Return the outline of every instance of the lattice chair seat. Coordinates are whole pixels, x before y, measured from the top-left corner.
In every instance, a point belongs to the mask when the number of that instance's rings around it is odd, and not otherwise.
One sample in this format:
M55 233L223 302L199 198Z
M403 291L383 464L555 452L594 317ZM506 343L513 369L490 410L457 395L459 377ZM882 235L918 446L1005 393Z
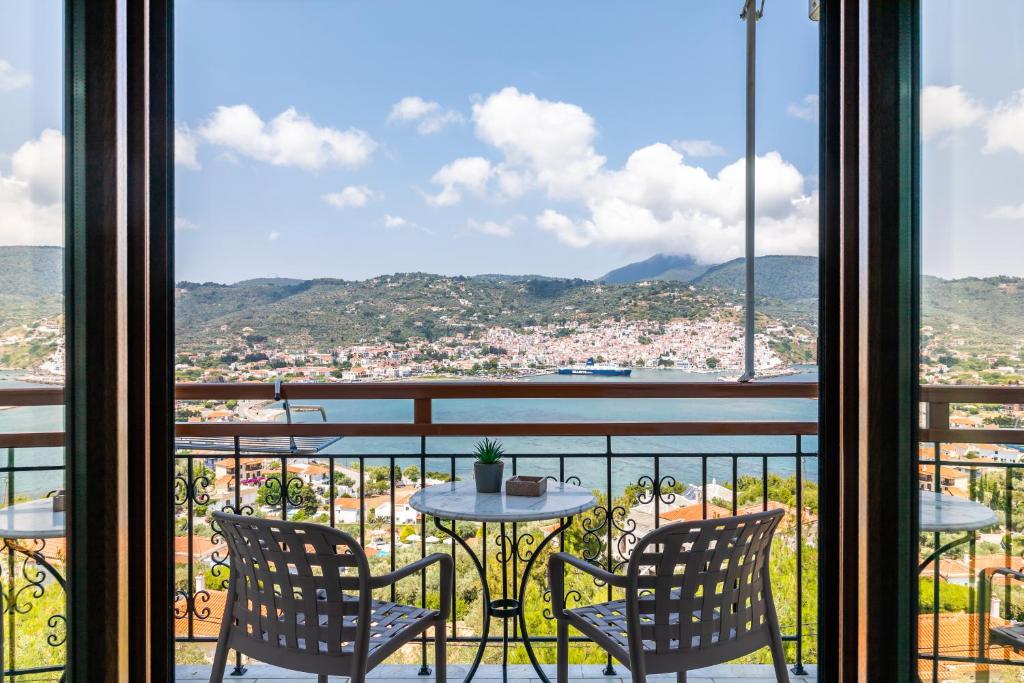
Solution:
M629 644L626 599L595 604L566 611L566 615L572 623L592 637L606 639L612 647L618 647L622 657L628 657ZM705 647L717 644L721 636L720 615L717 609L711 610L707 617L702 618L701 610L693 610L691 621L708 627L706 633L693 635L690 640L690 648L699 649L703 641ZM653 627L655 623L653 613L654 599L640 598L640 622L642 626ZM679 612L669 612L665 623L675 631L679 628ZM657 645L654 640L646 639L642 641L644 651L657 652ZM679 639L670 637L668 645L671 650L679 650ZM736 629L729 629L727 639L736 638ZM645 611L644 607L652 608Z
M433 628L438 683L445 682L445 621L450 603L453 563L449 555L434 554L388 574L372 577L363 548L348 534L319 524L262 519L215 512L214 517L229 547L231 564L229 592L210 681L221 683L228 649L277 666L319 674L322 682L327 675L348 676L355 683L360 683L368 670L427 630ZM373 592L433 565L440 564L440 610L436 610L373 599Z
M370 636L368 642L368 654L372 654L381 647L388 644L395 638L406 640L410 637L414 637L431 626L436 620L439 614L438 610L423 608L385 601L373 600L371 604L370 623ZM342 618L342 628L356 630L358 617L347 615ZM346 654L353 653L354 641L342 642L341 653ZM295 615L296 626L306 627L306 615L300 612ZM328 622L328 616L321 613L318 617L318 629L326 629ZM299 636L296 640L299 650L306 650L305 638ZM320 653L328 653L327 642L320 641L317 646ZM288 641L285 635L278 634L278 642L279 646L288 646ZM345 596L344 601L358 605L358 599ZM263 641L269 641L269 634L262 631Z

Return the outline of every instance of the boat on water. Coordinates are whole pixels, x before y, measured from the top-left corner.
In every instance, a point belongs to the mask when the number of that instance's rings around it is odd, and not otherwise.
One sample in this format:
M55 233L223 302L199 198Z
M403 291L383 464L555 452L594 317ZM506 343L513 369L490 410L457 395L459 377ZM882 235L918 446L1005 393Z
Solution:
M631 368L623 368L617 365L605 364L597 364L593 358L589 358L585 364L580 364L559 368L557 372L560 375L586 375L609 376L630 376L631 372Z

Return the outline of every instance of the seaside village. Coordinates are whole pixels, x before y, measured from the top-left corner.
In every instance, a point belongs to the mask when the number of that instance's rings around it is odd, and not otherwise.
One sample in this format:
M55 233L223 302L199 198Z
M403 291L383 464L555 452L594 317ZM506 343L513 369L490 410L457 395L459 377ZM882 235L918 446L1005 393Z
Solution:
M328 349L292 348L280 339L269 339L248 326L233 334L223 326L224 337L212 341L213 348L178 353L176 368L180 381L258 381L276 378L292 381L386 381L416 377L491 376L505 379L553 372L562 367L585 363L590 359L623 367L676 369L694 372L736 371L743 365L743 327L732 321L708 320L660 323L649 321L618 322L610 319L596 325L581 323L527 327L520 331L502 327L484 328L473 334L459 333L430 341L417 337L404 342L382 340ZM782 340L793 346L814 344L812 334L780 325L755 335L756 364L762 373L781 374L790 370L790 365L776 349Z

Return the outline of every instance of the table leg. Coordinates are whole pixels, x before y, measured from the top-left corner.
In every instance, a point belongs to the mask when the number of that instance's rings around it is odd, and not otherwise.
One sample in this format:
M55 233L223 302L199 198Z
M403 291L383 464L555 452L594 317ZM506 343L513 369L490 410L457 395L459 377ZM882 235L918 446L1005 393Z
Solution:
M34 561L36 565L45 568L66 594L66 580L49 562L42 553L43 546L39 548L33 548L18 542L18 539L4 538L3 545L13 557L13 553L17 552ZM18 595L31 585L42 591L42 582L46 575L39 576L37 580L33 580L26 575L30 585L23 587L9 597L7 607L11 612L18 611L17 606ZM48 626L54 628L64 619L63 615L51 615L47 621ZM55 647L61 645L64 641L58 636L51 634L47 636L47 643ZM67 671L63 671L59 680L64 683ZM3 671L3 658L0 654L0 672ZM2 638L0 638L0 648L2 648Z
M944 553L953 548L968 542L973 538L973 532L968 532L965 536L953 540L936 549L919 564L919 573L923 572L924 569Z
M520 583L517 600L520 606L518 613L520 632L524 647L532 665L543 683L550 683L549 679L543 671L535 655L529 636L525 615L525 611L522 607L525 603L525 594L533 566L537 558L550 541L569 527L572 522L572 517L561 519L559 526L544 538L535 549L528 550L518 557L526 562ZM529 538L532 543L532 537L525 534L518 539ZM518 548L514 551L518 553Z
M469 683L473 678L481 663L488 639L492 609L489 590L483 565L474 551L456 532L454 521L450 529L444 526L439 518L435 517L434 520L436 528L450 537L464 549L474 564L481 578L483 605L483 622L481 638L481 642L473 662L463 683Z

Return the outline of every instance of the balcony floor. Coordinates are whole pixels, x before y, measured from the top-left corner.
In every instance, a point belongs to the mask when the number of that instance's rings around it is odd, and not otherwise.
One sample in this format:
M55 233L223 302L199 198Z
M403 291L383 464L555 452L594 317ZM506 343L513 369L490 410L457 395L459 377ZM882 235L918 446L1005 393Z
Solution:
M737 683L774 683L775 679L772 668L767 665L733 665L725 664L689 672L688 683L720 683L726 681ZM225 681L241 683L285 683L291 681L306 681L317 680L313 675L298 673L266 665L251 665L243 677L225 677ZM433 677L421 677L417 675L419 667L406 665L382 665L367 675L377 683L412 683L416 681L433 682ZM570 680L586 680L590 683L629 683L628 671L620 666L615 676L605 676L600 665L571 665L570 670ZM210 667L198 665L177 666L176 679L180 683L191 683L209 680ZM533 668L527 665L509 665L509 683L541 683ZM482 665L473 680L483 683L499 683L502 679L501 667L497 665ZM816 667L810 664L807 668L808 676L789 676L792 683L810 683L816 680ZM448 681L462 681L467 667L463 665L450 665ZM675 681L675 674L663 674L648 676L650 681ZM547 674L553 681L555 676L554 665L544 667ZM344 679L336 677L331 679L332 683Z

